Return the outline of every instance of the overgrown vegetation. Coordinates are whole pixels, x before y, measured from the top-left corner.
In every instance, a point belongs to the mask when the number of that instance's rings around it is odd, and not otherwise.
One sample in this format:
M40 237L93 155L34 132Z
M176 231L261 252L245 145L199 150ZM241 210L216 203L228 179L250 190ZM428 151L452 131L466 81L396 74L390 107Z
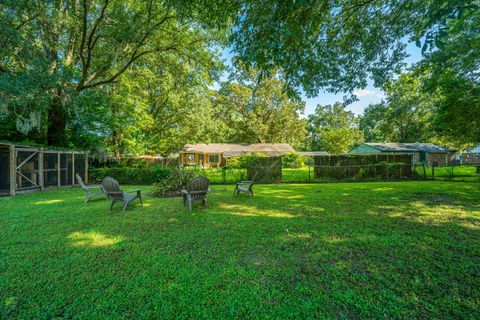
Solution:
M196 177L202 175L202 172L198 170L174 170L165 178L153 184L152 189L152 193L156 196L177 196L181 194L180 191L190 181Z

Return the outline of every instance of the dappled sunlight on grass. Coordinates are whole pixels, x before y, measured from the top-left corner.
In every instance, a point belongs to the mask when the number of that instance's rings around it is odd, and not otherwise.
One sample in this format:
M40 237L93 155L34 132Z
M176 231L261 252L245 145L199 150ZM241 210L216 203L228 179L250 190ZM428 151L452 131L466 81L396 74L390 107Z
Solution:
M71 240L73 246L82 247L100 247L111 246L120 242L124 240L124 238L119 236L110 236L97 232L91 231L93 232L75 232L68 235L67 238Z
M396 190L395 189L390 187L382 187L380 188L374 188L369 191L379 192L392 191Z
M480 189L474 183L414 182L304 184L259 184L254 187L255 197L233 196L233 186L212 186L207 209L196 203L191 213L183 205L182 198L147 198L143 208L135 201L123 215L119 204L109 213L109 201L101 199L84 204L81 189L65 189L0 200L0 248L5 264L0 283L0 319L77 318L94 319L109 316L119 318L265 318L278 319L305 318L312 314L327 319L343 318L387 319L478 318L479 303L478 278L480 271L479 237L480 215ZM150 186L139 187L145 195L150 192Z
M475 206L469 203L463 202L439 203L428 203L428 201L416 200L412 200L407 203L404 202L396 205L380 205L373 209L368 211L372 214L376 214L387 215L396 218L403 218L420 223L432 225L446 224L454 224L473 229L480 229L480 218L479 205Z
M285 218L297 218L300 216L293 214L278 210L269 210L265 209L259 210L253 206L240 205L232 204L228 204L223 204L218 205L222 210L223 208L229 211L224 213L230 215L243 216L262 217Z
M39 201L34 203L35 205L39 205L52 204L64 202L64 200L57 199L53 199L51 200Z
M332 244L337 244L343 242L344 242L347 240L346 238L335 235L327 235L325 236L321 237L322 241Z

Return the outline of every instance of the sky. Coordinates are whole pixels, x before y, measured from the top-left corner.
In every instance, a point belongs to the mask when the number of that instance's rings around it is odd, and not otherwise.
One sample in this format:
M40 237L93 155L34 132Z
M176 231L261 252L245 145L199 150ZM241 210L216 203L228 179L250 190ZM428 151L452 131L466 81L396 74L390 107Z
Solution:
M358 101L354 102L347 106L347 110L353 111L357 115L362 114L365 108L372 103L379 103L384 97L384 92L379 88L374 87L372 81L369 81L366 88L356 90L354 93L357 97ZM325 105L343 101L344 93L335 94L321 91L319 95L312 98L308 98L302 93L302 100L306 102L305 116L314 113L317 104ZM407 67L421 60L421 49L416 46L413 42L407 44L406 52L409 56L406 59ZM223 51L223 58L228 66L232 66L231 62L232 54L231 49L228 48ZM226 80L226 74L224 79L221 80Z

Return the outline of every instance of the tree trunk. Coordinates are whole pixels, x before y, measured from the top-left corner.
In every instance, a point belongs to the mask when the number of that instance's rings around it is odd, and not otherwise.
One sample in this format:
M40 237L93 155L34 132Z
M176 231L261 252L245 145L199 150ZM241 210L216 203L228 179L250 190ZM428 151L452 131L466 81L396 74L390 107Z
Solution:
M61 102L61 98L57 95L55 96L49 109L48 116L48 120L47 139L48 145L57 146L65 146L67 141L66 133L67 115L66 111Z

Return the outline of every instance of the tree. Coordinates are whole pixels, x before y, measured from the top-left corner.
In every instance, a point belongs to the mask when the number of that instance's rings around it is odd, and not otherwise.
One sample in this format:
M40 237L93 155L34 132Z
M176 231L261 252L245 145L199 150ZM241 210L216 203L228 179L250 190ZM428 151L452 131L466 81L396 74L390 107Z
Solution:
M219 127L220 136L224 135L224 142L237 143L289 143L296 147L302 146L305 138L305 121L300 118L305 106L303 102L289 96L285 81L276 73L266 76L260 76L256 70L238 70L237 74L233 75L232 81L222 83L216 103L216 118L223 122Z
M202 6L189 1L176 1L168 2L149 0L134 1L130 0L60 0L54 1L22 0L4 2L0 10L0 19L2 26L0 33L0 93L3 113L13 114L18 120L17 128L27 133L35 129L45 137L43 142L63 146L67 141L68 125L73 112L74 100L93 88L101 89L119 81L120 76L135 64L151 54L159 57L175 53L178 60L183 61L195 58L199 48L205 48L207 44L222 39L218 30L226 27L228 19L222 16L222 11L211 5ZM211 19L211 13L217 14L219 19Z
M439 94L435 92L427 92L422 89L423 82L428 73L417 70L415 72L405 73L401 75L398 79L387 84L385 88L386 100L382 103L368 106L359 122L360 126L369 142L382 141L407 142L426 142L434 140L434 133L430 125L431 119L441 98Z
M295 88L301 87L311 96L316 96L321 88L333 91L349 91L366 86L368 77L372 77L378 87L400 71L405 57L405 39L407 38L421 45L421 39L425 39L424 48L435 47L445 25L477 10L479 5L477 0L447 1L430 0L422 1L352 0L348 1L293 1L286 5L284 1L276 0L244 1L237 19L237 26L234 30L231 38L239 58L249 66L265 72L281 67L285 74L288 82Z
M437 50L429 52L418 68L426 68L431 70L430 76L423 81L423 91L428 92L437 91L443 97L438 102L437 107L432 118L432 127L440 135L460 146L467 144L473 145L480 142L480 35L478 31L480 27L480 8L474 11L470 11L463 15L461 19L450 20L439 32L436 43Z
M357 124L358 120L355 116L353 112L345 110L345 106L338 102L332 105L317 105L315 113L308 116L308 148L312 150L317 150L326 151L330 153L337 154L349 151L353 146L363 142L363 132L357 128Z

